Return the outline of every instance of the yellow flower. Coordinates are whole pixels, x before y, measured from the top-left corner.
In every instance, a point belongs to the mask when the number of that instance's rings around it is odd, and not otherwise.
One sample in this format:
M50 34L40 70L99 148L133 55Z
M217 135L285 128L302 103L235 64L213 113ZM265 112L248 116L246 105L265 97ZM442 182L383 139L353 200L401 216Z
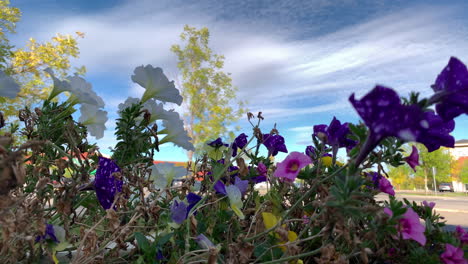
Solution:
M332 157L328 156L325 156L321 158L322 162L322 164L326 167L330 167L332 164Z

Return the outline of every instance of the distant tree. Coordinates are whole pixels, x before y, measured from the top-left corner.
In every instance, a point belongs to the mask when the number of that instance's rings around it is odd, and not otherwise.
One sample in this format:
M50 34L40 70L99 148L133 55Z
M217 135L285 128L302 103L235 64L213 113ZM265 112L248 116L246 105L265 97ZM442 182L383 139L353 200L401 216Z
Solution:
M16 23L20 20L21 14L20 9L10 6L9 0L0 0L0 69L4 71L15 79L21 85L21 90L17 97L12 99L0 97L0 111L2 111L6 119L15 120L19 109L32 105L46 98L50 91L51 87L48 75L43 70L47 68L54 70L56 75L63 77L68 74L71 67L70 60L71 57L76 58L79 54L77 39L84 36L83 33L76 32L76 36L58 34L49 42L39 43L31 37L24 48L16 48L10 44L7 34L11 34L15 33ZM78 74L84 74L86 68L82 67L76 70Z
M390 169L388 172L388 174L391 180L394 187L399 190L404 189L408 189L412 187L410 186L414 186L410 177L411 171L412 173L411 168L410 168L406 165L401 165L403 166L395 167L390 167Z
M459 178L462 183L468 184L468 159L467 159L465 160L464 160L460 167Z
M209 140L213 140L220 136L234 138L234 132L228 130L228 127L238 120L244 112L244 102L236 100L236 96L237 88L232 85L232 80L229 74L222 71L224 64L224 56L213 53L209 46L209 30L205 27L198 30L196 28L186 25L183 32L180 37L185 46L173 45L170 50L178 56L178 67L181 73L182 85L182 94L186 108L185 121L188 133L197 151L202 151L207 148L205 143ZM192 160L193 152L188 153L189 160Z
M428 152L425 146L421 144L416 144L419 151L420 159L420 169L417 169L416 175L419 177L423 177L427 176L428 185L433 187L433 168L435 168L435 177L437 184L441 182L451 182L451 169L454 162L452 157L446 148L441 148L437 150L432 152Z

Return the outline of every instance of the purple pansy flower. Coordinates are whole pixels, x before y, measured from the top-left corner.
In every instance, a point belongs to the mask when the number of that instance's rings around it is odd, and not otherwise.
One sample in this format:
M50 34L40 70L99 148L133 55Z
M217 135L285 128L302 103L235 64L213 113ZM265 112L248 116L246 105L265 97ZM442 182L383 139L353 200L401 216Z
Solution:
M437 77L435 83L432 87L436 94L431 99L432 102L436 102L436 112L446 121L452 120L463 113L468 114L468 71L466 66L458 59L454 57L451 57L447 65Z
M123 181L116 179L112 174L116 172L120 172L120 168L118 166L113 160L103 157L99 157L99 166L96 173L94 184L95 189L98 200L104 209L109 209L112 205L114 201L116 193L122 191Z
M174 200L172 205L171 208L171 220L178 224L182 224L182 223L187 217L187 210L188 206L185 202L181 201Z
M274 134L263 134L263 144L267 147L268 151L268 156L276 156L280 151L286 153L288 153L288 151L285 144L284 139L282 136Z
M416 172L416 171L415 167L420 165L419 161L419 157L418 150L413 144L412 149L412 151L410 155L409 156L405 158L405 160L412 169Z
M241 133L234 141L232 145L233 154L232 155L234 158L237 154L237 149L240 148L240 149L244 148L247 143L247 137L248 137L245 133Z
M443 122L440 117L429 111L424 113L420 107L416 105L402 105L398 94L393 90L389 88L378 85L360 100L356 100L353 93L349 99L353 106L364 121L370 131L365 144L356 160L357 165L361 163L367 155L383 138L391 136L397 137L405 141L417 141L423 143L429 149L434 150L442 146L452 147L453 137L447 134L453 130L453 123L449 122Z
M217 139L209 143L206 143L210 146L214 148L218 148L222 146L225 146L226 147L230 145L223 143L221 138L219 136Z
M55 234L54 227L52 224L46 224L46 228L45 233L46 234L42 235L36 237L35 242L43 241L49 239L53 241L53 242L60 243L60 242L57 238Z

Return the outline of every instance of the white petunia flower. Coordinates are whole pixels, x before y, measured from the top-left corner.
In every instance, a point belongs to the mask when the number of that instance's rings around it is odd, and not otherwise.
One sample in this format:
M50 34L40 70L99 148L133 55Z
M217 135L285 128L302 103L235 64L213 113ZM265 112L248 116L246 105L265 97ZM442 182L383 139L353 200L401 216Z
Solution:
M134 73L131 77L132 81L138 84L146 89L142 97L142 102L145 102L151 98L153 98L165 102L172 102L181 105L182 101L182 97L179 92L179 91L175 86L173 81L169 81L167 77L164 75L163 71L160 67L155 68L151 65L147 65L145 66L140 66L135 68Z
M20 86L13 78L2 71L0 71L0 96L3 97L15 98L20 91Z
M76 74L73 76L68 76L67 79L70 83L70 88L71 88L70 92L75 95L80 103L83 103L91 105L95 105L101 108L105 106L103 99L94 92L90 83L86 82L86 80Z
M192 140L187 134L186 130L184 128L183 121L179 119L179 115L175 112L177 114L177 118L172 119L168 120L163 120L163 126L165 127L164 131L167 135L163 139L159 141L159 146L167 142L171 142L178 146L183 148L189 151L193 151L195 150L193 145L190 141Z
M82 104L80 108L81 114L80 119L79 117L79 122L86 126L91 135L98 139L102 138L104 134L104 130L106 129L105 124L108 121L107 112L100 109L95 105L86 104Z
M164 120L179 119L179 114L172 109L168 111L164 109L162 103L157 103L154 99L150 99L144 103L142 109L147 109L151 115L150 124L158 120ZM131 106L140 102L140 99L135 98L131 97L128 97L125 102L118 105L119 113L125 109ZM143 115L142 115L135 119L139 122L143 121Z
M161 163L150 166L151 171L152 170L150 178L153 182L156 189L160 189L161 190L170 186L173 180L182 178L187 175L187 171L184 167L176 166L171 163Z
M53 81L53 89L50 95L49 96L49 100L53 99L55 97L61 93L67 91L71 91L71 87L69 81L65 80L61 80L57 78L56 77L52 69L50 68L48 68L43 71L47 72L50 75Z
M73 76L69 76L64 80L59 80L54 74L53 69L48 68L44 71L48 73L53 80L54 86L53 90L49 96L49 100L55 97L61 93L67 91L72 93L71 100L76 100L76 103L83 103L91 105L95 105L101 108L105 106L103 99L94 92L90 83L86 82L86 80L76 74Z

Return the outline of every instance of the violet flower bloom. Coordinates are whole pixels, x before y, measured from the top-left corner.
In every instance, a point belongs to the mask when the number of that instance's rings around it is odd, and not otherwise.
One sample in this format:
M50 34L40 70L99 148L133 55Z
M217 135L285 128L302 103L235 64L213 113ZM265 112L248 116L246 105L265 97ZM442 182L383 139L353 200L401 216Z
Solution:
M412 239L419 243L423 246L426 244L426 238L424 234L425 228L420 222L419 215L415 213L413 209L409 207L401 219L399 219L399 224L397 228L403 239L407 240L408 239ZM384 212L391 217L393 216L393 212L388 208L384 208Z
M451 57L447 65L437 77L434 85L432 85L435 95L429 100L436 103L436 111L445 121L452 120L463 113L468 114L468 71L466 66L458 59L454 57Z
M242 195L243 195L246 193L248 186L248 180L241 180L239 177L235 176L235 180L234 185L235 186L238 188ZM227 195L226 186L221 180L219 180L215 183L214 187L215 191L224 195Z
M448 134L453 131L455 127L455 123L453 120L445 121L442 118L431 111L429 111L424 113L425 119L419 122L424 125L425 129L421 130L419 134L415 140L425 145L430 153L431 152L440 148L440 146L444 146L452 148L454 147L455 141L454 137Z
M116 172L120 172L120 168L118 166L113 160L103 157L99 157L99 166L96 173L94 184L95 189L98 200L104 209L110 209L114 201L116 193L122 191L123 181L116 179L112 174Z
M323 142L333 147L334 151L337 151L338 148L345 147L349 150L356 146L357 142L353 140L347 138L347 136L350 132L347 122L342 124L339 120L334 117L329 126L323 124L314 126L314 134Z
M187 208L187 216L185 217L188 217L188 212L189 214L190 210L203 198L198 195L194 193L190 192L187 196L187 200L189 204ZM196 212L196 211L194 211L193 213L195 216Z
M419 161L419 157L418 150L413 144L412 149L412 151L410 155L409 156L405 158L405 160L412 169L416 172L416 171L415 167L420 165Z
M395 192L393 188L393 187L390 182L386 177L382 176L379 181L379 187L380 191L381 191L388 194L392 196L395 196Z
M428 202L424 200L423 203L422 201L423 206L428 207L432 209L435 207L435 202L429 202L428 204Z
M223 146L227 147L228 146L230 145L223 143L221 138L219 136L217 139L209 143L206 143L210 146L214 148L219 148Z
M314 147L310 145L306 147L305 154L311 158L313 158L314 154L315 156L316 151Z
M204 249L207 249L215 247L213 243L203 234L201 234L197 236L196 239L195 239L199 246Z
M464 244L468 244L468 232L464 230L461 226L457 226L456 229L457 236L463 245Z
M275 177L278 177L290 182L294 182L301 169L312 163L312 161L310 157L302 153L298 152L291 152L282 162L277 163L277 168L274 174Z
M188 207L186 203L182 201L180 201L174 200L172 205L171 206L171 220L178 224L182 224L183 222L187 217L187 209Z
M285 144L284 139L282 136L274 134L263 134L263 144L267 147L268 151L268 156L275 156L277 155L279 151L286 153L288 153L288 151Z
M53 241L53 242L60 243L60 242L57 238L55 234L54 227L52 224L46 224L46 228L45 233L46 234L42 235L36 237L35 242L43 241L49 239Z
M233 154L232 155L234 158L237 154L237 150L238 148L240 149L244 148L247 143L247 137L248 137L245 133L241 133L234 141L232 145Z
M395 191L394 191L393 187L388 179L380 174L376 172L371 172L373 173L366 173L366 174L371 180L374 184L375 188L377 188L382 192L386 193L393 196L395 195Z
M464 257L464 253L462 248L458 248L450 244L446 243L445 246L446 250L439 256L444 264L468 264L468 259L467 261Z
M257 166L256 170L258 174L258 176L252 177L251 180L255 183L259 183L267 181L267 172L268 170L266 166L261 162L259 162Z
M448 134L454 129L454 122L443 122L440 117L431 112L423 112L419 106L415 105L402 105L398 94L393 90L389 88L377 85L373 90L366 95L360 100L356 100L353 93L349 99L352 104L369 129L369 135L356 160L356 164L360 164L371 150L375 148L383 138L392 136L397 137L405 141L415 141L423 143L430 151L437 149L441 146L453 147L454 138Z

